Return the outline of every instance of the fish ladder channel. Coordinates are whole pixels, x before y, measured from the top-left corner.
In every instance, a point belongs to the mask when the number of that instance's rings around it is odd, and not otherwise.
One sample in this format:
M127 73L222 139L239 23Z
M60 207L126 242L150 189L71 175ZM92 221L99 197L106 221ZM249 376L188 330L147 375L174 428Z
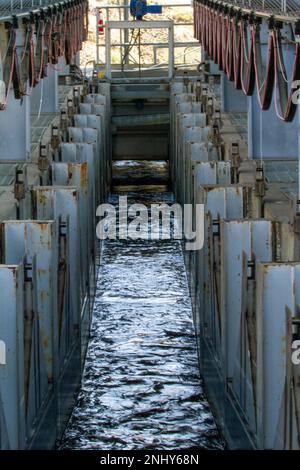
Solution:
M221 449L223 445L203 390L198 367L196 345L192 320L192 311L181 244L179 240L117 240L104 241L99 273L91 334L82 382L82 389L60 446L62 449L124 450L145 449ZM170 193L149 194L129 193L127 198L134 202L172 202ZM117 197L113 195L110 200L115 201Z

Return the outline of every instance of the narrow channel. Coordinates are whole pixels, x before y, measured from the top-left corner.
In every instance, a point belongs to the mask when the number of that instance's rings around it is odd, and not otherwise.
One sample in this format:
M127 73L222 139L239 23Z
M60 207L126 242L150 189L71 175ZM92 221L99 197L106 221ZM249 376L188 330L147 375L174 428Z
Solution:
M91 333L80 394L62 441L60 449L132 450L137 449L176 449L189 448L219 449L223 446L205 395L198 368L196 346L192 318L192 311L181 243L176 239L154 240L117 240L105 240L103 245ZM169 176L166 162L143 162L125 161L114 163L114 185L109 202L118 205L119 195L127 196L129 205L133 203L142 203L148 206L153 203L170 203L174 200L165 180ZM147 184L146 178L148 174L156 175L155 185Z

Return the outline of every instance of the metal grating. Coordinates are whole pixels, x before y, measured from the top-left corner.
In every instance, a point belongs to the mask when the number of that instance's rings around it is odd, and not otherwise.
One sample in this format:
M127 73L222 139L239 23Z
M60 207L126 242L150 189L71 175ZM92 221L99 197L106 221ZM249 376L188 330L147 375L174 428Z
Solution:
M297 185L295 185L293 186L285 187L281 188L281 192L290 199L296 201L298 198L298 190Z
M68 96L72 90L73 89L72 86L66 85L59 85L58 89L59 91L59 101L60 107L64 104Z
M227 114L233 126L235 127L236 131L241 137L246 144L248 141L247 117L247 113L234 113L232 112Z
M242 8L254 10L276 14L286 14L294 16L298 16L300 11L300 0L234 0L230 1L225 2Z
M18 166L18 164L12 163L1 163L0 161L0 186L8 186L13 184L15 179L15 173L16 169Z
M48 128L53 120L57 115L54 113L44 113L39 116L37 115L39 114L31 114L31 152L34 152L38 146L44 133Z
M58 3L58 0L18 0L20 1L12 0L0 0L0 20L6 17L11 15L15 15L28 12L29 11L49 6L50 5Z
M264 159L264 169L267 180L271 183L298 183L298 160L286 159L279 160L271 159Z

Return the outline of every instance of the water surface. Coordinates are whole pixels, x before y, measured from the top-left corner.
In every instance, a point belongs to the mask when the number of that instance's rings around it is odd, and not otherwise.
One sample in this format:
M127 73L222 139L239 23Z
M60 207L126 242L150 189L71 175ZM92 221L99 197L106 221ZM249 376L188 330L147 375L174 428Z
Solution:
M197 363L196 343L193 329L191 306L181 244L179 240L112 240L104 242L98 281L91 335L80 394L62 442L61 449L97 449L106 450L204 448L223 448L207 401L204 394ZM128 193L128 202L141 202L149 205L153 202L172 202L171 193ZM118 195L114 193L109 200L114 204L118 204ZM123 195L126 190L123 186Z

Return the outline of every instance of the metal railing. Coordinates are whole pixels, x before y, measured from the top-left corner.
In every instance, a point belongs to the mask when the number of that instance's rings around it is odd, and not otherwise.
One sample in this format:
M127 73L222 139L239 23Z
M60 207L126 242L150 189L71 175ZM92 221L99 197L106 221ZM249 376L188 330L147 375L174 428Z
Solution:
M24 16L28 13L36 11L56 4L56 5L69 2L69 0L19 0L20 1L12 0L0 0L0 21L2 22L7 20L13 16Z
M125 27L118 26L119 32L118 40L112 41L110 36L110 49L114 48L119 50L119 63L113 63L112 72L118 70L118 65L122 73L128 68L134 72L134 65L139 71L143 68L147 68L147 70L163 68L169 68L170 64L164 60L159 62L158 51L164 49L170 51L168 40L163 39L156 42L153 40L144 40L134 46L141 48L148 48L148 55L153 55L153 62L142 64L132 56L128 54L127 50L131 47L130 40L130 32L137 28L136 20L128 21L129 13L129 5L104 5L95 9L96 17L96 63L99 71L101 67L101 50L105 49L108 38L104 36L100 36L98 32L99 11L104 11L104 21L110 24L113 16L118 18L118 22L124 22ZM171 20L169 16L164 17L165 9L168 13L175 9L191 15L186 21L179 17L177 21L172 21L174 32L177 27L184 26L191 28L190 38L185 41L176 40L176 33L174 34L173 45L174 53L172 53L173 63L177 67L184 65L192 65L186 63L186 56L191 54L190 49L198 50L200 59L199 43L194 39L193 35L192 8L191 3L162 3L162 15L155 15L157 18L157 23ZM146 17L143 22L144 28L149 21ZM183 59L183 62L177 62L178 59ZM115 29L110 26L109 29ZM184 53L181 52L184 47ZM106 54L105 59L108 59Z
M285 14L293 16L298 16L300 13L300 0L231 0L227 1L227 0L223 2L230 6L230 5L246 9L274 14Z

